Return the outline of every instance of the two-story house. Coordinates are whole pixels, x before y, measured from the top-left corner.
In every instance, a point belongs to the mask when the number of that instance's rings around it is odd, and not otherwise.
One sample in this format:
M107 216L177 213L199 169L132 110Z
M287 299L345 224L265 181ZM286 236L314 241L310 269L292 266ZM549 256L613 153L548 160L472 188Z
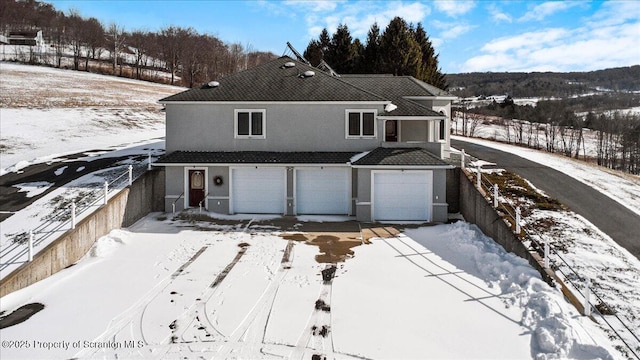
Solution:
M210 211L226 214L251 213L292 215L311 214L332 214L353 215L360 221L447 221L446 170L453 167L443 160L449 153L449 124L452 96L412 77L379 75L332 76L287 56L160 100L166 106L166 155L156 163L166 170L166 210L203 206Z

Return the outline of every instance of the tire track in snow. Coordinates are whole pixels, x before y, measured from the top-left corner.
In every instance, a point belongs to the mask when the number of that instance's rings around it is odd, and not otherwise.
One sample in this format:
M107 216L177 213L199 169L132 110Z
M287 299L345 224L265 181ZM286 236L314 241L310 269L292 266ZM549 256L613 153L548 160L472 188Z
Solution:
M286 247L278 269L275 275L252 309L240 324L231 334L216 354L217 358L237 357L242 358L251 358L257 354L264 353L263 349L266 345L265 340L268 324L276 300L280 285L288 274L288 270L291 266L294 242L289 240Z
M141 339L148 344L144 337L142 322L144 312L150 303L152 302L170 286L176 278L206 250L207 246L203 246L186 262L179 267L175 272L161 281L144 295L133 305L113 319L112 319L106 330L92 341L97 342L116 341L118 336L128 327L132 339ZM74 355L74 358L80 358L93 357L103 350L97 349L86 348ZM137 334L138 337L132 336Z
M287 358L294 359L308 359L315 355L320 355L320 358L326 358L330 359L335 357L333 341L333 337L331 329L331 312L315 308L311 314L303 332L298 339L295 346ZM333 279L328 281L324 281L319 294L318 299L323 301L330 306L331 302L332 287ZM328 264L324 271L336 266L336 264Z

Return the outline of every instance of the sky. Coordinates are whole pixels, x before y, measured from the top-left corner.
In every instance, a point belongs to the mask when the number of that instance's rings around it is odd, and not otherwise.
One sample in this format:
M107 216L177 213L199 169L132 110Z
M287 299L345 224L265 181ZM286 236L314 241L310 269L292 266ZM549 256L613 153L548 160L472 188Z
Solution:
M57 9L66 12L75 8L84 17L97 17L105 26L113 22L129 30L142 30L155 31L170 25L195 28L198 32L214 35L226 43L239 43L252 50L270 51L278 55L285 54L287 40L300 52L326 27L332 35L339 24L346 24L353 37L365 42L367 33L374 22L383 30L394 16L399 16L413 24L422 23L439 57L439 65L444 73L482 72L587 71L640 64L640 0L585 1L492 1L488 0L396 1L316 1L294 0L272 1L259 0L247 1L210 1L136 0L132 1L64 0L49 0Z

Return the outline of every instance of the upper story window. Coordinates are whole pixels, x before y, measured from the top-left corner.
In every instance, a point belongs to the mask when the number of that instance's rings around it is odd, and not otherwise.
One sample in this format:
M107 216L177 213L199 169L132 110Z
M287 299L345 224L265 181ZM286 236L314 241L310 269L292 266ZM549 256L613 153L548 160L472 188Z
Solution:
M439 123L439 140L443 141L446 140L446 122L443 118Z
M376 135L376 110L346 110L346 126L347 138L374 138Z
M262 139L266 138L266 110L262 109L250 109L246 110L235 110L235 138L258 139Z
M441 119L439 123L439 140L443 141L446 140L446 121L445 119ZM440 114L445 115L444 111L440 111Z

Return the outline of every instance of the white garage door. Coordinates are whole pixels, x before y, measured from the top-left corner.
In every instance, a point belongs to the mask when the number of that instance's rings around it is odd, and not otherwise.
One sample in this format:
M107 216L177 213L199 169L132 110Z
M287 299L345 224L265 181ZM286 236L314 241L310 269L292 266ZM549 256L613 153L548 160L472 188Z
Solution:
M400 221L430 221L432 203L431 199L432 189L432 182L433 176L432 171L399 171L395 172L373 172L373 205L373 218L377 221L383 220Z
M282 168L237 168L232 170L232 181L231 185L232 189L232 207L231 211L234 213L248 213L285 214L285 170Z
M349 174L351 170L348 168L316 168L312 169L296 169L296 214L349 214L350 194L350 179Z

